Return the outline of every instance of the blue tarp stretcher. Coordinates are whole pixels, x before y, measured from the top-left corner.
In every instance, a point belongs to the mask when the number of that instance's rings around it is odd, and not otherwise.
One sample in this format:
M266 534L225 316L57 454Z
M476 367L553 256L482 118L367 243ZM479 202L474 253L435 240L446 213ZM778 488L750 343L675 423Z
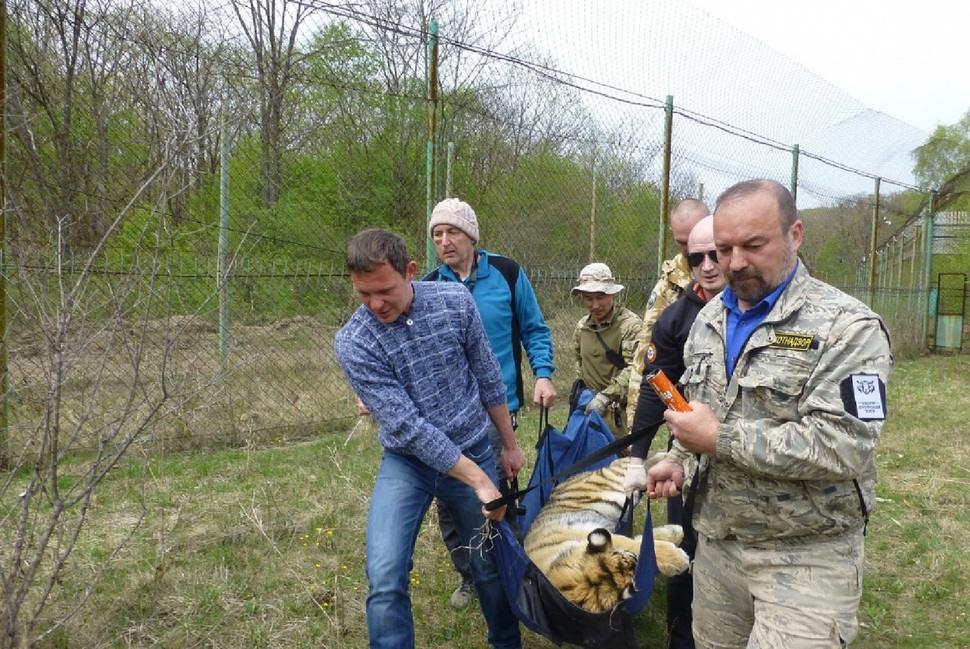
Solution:
M525 626L560 646L566 643L591 648L636 649L637 645L631 618L643 610L652 593L658 571L653 543L652 520L648 507L645 519L639 558L634 578L635 594L611 610L599 613L588 612L567 600L530 560L505 520L493 524L492 540L503 585L514 612ZM520 506L526 510L519 515L522 538L556 483L572 475L606 466L618 457L617 452L634 441L630 436L617 441L602 418L595 412L585 416L583 409L593 396L587 389L580 394L577 407L570 415L564 432L552 427L544 416L540 417L541 434L537 446L537 459L527 488L521 493ZM627 510L616 531L628 535L632 528L632 505ZM495 502L506 504L506 497Z

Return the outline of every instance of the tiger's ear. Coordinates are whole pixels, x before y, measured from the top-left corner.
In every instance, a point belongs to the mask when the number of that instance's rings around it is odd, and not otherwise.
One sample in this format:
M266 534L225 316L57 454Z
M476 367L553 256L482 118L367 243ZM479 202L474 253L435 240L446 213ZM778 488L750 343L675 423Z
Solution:
M588 540L587 553L592 554L601 553L607 551L612 545L612 538L610 533L604 528L597 528L590 532L588 536Z

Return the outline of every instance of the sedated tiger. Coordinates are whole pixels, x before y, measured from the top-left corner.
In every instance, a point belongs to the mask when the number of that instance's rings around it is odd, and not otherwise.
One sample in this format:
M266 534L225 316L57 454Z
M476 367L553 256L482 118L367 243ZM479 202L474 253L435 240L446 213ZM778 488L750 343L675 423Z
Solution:
M555 488L531 525L524 540L524 550L531 560L569 601L590 612L601 612L611 608L634 594L633 580L640 546L640 539L612 533L618 523L626 497L621 484L630 458L620 458L604 468L573 476ZM654 528L653 535L657 563L660 573L666 576L680 574L689 568L689 557L678 545L683 539L683 529L677 525L665 525ZM658 454L648 461L652 463L664 454Z

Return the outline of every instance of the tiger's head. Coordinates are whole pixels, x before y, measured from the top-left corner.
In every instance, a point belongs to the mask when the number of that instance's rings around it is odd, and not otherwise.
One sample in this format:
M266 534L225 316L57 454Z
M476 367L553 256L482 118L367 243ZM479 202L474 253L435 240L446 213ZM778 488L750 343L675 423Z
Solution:
M633 578L638 558L636 554L613 546L611 534L605 529L597 528L588 534L586 546L557 561L549 576L550 581L559 589L568 600L587 611L598 612L608 610L634 594Z

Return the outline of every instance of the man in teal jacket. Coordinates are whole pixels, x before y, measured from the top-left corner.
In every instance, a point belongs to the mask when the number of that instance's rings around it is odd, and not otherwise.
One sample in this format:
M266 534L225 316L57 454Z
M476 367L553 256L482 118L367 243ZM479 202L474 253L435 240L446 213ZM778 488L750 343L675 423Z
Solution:
M507 392L508 406L515 429L518 409L523 405L522 352L523 347L536 380L532 402L546 407L553 407L557 394L551 379L554 370L553 349L550 329L545 321L532 287L524 270L512 259L478 248L479 226L475 212L469 204L456 198L442 200L434 209L429 226L429 232L439 257L444 263L424 277L424 280L461 282L469 289L479 309L488 339L499 362ZM467 548L462 547L450 514L438 501L439 522L443 538L463 582L451 596L451 604L458 609L466 605L474 598ZM507 487L507 478L499 467L500 486ZM493 453L502 449L499 440L493 440ZM515 531L516 526L510 512L507 518Z

